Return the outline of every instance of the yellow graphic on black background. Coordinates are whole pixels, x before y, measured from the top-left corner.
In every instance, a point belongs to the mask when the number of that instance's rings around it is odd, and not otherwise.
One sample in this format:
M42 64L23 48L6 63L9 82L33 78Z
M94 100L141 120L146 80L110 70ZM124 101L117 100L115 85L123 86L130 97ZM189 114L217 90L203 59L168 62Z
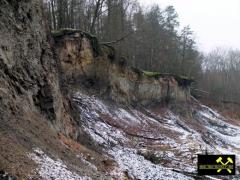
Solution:
M226 169L231 175L232 171L231 169L233 168L230 169L227 165L230 163L233 164L233 159L229 157L227 158L227 162L225 163L222 162L223 158L221 157L220 157L216 160L217 163L221 163L224 167L224 169ZM217 171L219 174L223 168L219 168Z
M235 155L198 155L198 175L235 175Z

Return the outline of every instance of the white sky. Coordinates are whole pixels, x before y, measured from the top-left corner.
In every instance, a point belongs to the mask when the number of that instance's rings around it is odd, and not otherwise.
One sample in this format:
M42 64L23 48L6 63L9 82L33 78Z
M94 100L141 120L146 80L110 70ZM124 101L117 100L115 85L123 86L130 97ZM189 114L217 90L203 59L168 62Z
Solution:
M159 4L163 8L169 5L173 5L179 16L179 20L182 27L190 24L191 29L195 32L195 37L200 51L208 52L216 47L229 47L236 48L240 49L240 0L138 0L141 5L148 6L152 4Z

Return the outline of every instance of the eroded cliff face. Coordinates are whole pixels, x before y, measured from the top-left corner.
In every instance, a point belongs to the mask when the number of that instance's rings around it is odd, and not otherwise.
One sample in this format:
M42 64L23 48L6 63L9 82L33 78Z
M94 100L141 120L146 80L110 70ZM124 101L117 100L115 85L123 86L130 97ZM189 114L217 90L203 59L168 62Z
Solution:
M62 100L59 88L56 64L52 57L52 54L46 36L46 32L42 18L42 11L40 1L1 1L0 18L1 29L0 30L0 65L1 69L0 73L1 86L0 91L1 101L1 107L6 108L1 112L1 116L4 120L6 115L9 115L9 111L16 114L19 118L27 112L32 111L41 112L48 120L57 121L61 118Z
M41 5L38 0L24 0L20 1L2 0L0 4L0 126L0 179L7 179L11 177L18 179L58 179L62 180L71 179L77 180L84 179L167 179L213 179L206 176L202 177L196 176L196 154L203 153L205 149L212 153L231 153L239 154L240 144L240 137L239 122L225 118L211 109L196 102L184 103L191 114L190 118L182 112L176 112L168 107L159 105L146 107L142 106L124 106L104 98L103 95L110 97L117 102L128 103L138 102L143 104L153 101L171 100L181 102L186 102L190 96L187 86L189 82L185 79L169 75L161 75L152 77L146 76L141 70L127 67L123 59L117 60L113 49L106 47L99 47L96 39L90 35L79 31L66 31L62 34L55 36L56 51L52 50L44 26ZM75 83L90 88L74 89ZM98 92L93 93L89 92L94 88L98 88ZM68 96L66 90L72 91L72 96ZM239 174L231 179L239 179Z
M65 81L79 82L84 79L90 81L97 82L100 88L101 94L107 94L112 99L118 102L125 103L138 103L147 104L151 102L171 101L184 102L188 101L190 96L189 87L190 83L183 85L173 75L166 75L151 76L145 75L143 71L127 66L124 59L117 59L115 56L114 49L106 46L100 47L96 42L95 38L83 32L75 30L68 30L67 29L54 34L55 36L55 44L57 51ZM98 52L93 48L94 46L98 46Z
M0 179L8 174L20 179L79 179L91 177L93 179L107 179L113 176L108 174L111 170L110 166L115 163L110 156L104 155L103 150L93 142L82 125L79 119L80 114L73 114L74 106L70 96L62 93L61 88L73 82L84 79L90 86L95 83L99 84L100 93L108 95L119 102L142 101L149 100L155 96L166 93L166 87L161 87L161 92L153 88L165 83L175 87L176 82L173 78L170 83L163 78L159 78L154 81L126 67L121 63L116 62L113 50L105 47L100 49L95 38L85 33L74 33L65 35L56 40L56 52L52 51L50 34L46 30L43 18L41 0L25 0L21 1L3 0L0 4L0 110ZM83 142L94 148L90 149L78 142ZM148 95L144 94L145 91L154 91ZM146 83L152 86L140 86Z
M65 146L59 141L58 132L73 138L77 136L75 131L77 127L69 112L71 108L67 99L60 92L57 63L53 57L43 18L41 1L37 0L25 0L21 1L9 0L1 0L0 5L0 100L0 179L8 173L17 178L24 179L34 178L41 179L40 175L36 172L37 167L36 158L30 158L29 154L35 149L40 148L50 154L61 159L65 159L65 163L80 167L79 162L75 162L76 156L71 151L67 151ZM88 171L95 171L90 169Z

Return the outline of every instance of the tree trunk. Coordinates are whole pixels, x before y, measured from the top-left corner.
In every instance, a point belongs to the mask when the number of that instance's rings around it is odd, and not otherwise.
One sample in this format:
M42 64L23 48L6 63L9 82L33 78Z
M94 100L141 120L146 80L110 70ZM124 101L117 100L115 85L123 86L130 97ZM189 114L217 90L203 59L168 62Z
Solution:
M56 20L55 9L54 8L55 4L54 0L51 0L51 6L52 18L52 22L51 27L53 24L53 28L55 31L56 27Z

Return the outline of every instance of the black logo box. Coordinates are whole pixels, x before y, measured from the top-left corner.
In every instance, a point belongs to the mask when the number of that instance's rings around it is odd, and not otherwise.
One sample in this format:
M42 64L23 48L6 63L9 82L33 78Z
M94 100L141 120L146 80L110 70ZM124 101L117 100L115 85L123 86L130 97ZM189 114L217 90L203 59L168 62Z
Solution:
M198 175L235 175L235 155L198 155ZM220 166L230 167L231 173L226 169L223 169L219 172L217 172L218 168L217 170L216 167L218 167ZM207 168L201 168L205 166L203 165L211 165ZM230 158L232 159L232 163L230 162L228 162L228 158ZM213 168L215 165L215 168L216 169L211 169L212 166ZM227 165L226 166L223 164L226 164L227 162ZM210 169L207 169L209 168L210 166ZM218 159L218 163L217 161Z

